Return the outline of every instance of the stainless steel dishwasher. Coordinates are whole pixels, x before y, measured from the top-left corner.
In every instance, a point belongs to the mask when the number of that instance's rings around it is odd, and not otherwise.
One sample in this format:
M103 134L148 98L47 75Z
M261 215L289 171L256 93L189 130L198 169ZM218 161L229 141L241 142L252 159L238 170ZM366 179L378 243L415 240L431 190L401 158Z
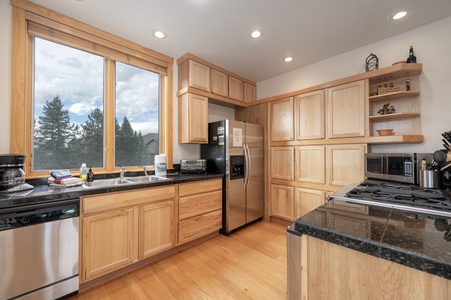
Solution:
M79 282L78 269L79 247L79 199L68 199L47 203L43 203L0 209L0 264L1 268L0 277L0 299L57 299L78 293Z

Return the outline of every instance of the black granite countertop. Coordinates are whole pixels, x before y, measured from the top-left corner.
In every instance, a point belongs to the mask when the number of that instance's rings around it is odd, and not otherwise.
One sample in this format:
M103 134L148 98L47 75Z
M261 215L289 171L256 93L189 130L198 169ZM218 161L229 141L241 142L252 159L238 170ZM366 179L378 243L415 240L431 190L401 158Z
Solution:
M178 184L182 183L219 178L223 178L223 174L183 174L179 175L175 175L167 176L168 180L145 182L107 186L89 187L85 185L76 187L67 188L55 187L45 184L46 180L40 182L38 181L29 182L34 186L33 190L24 191L12 193L0 193L0 213L2 209L31 204L50 202L69 199L78 198L82 196L113 192L124 191L158 186Z
M288 228L288 232L298 235L304 234L351 249L404 265L451 280L451 218L445 218L421 214L417 214L379 207L369 207L364 205L352 204L352 206L346 206L333 200L298 219Z

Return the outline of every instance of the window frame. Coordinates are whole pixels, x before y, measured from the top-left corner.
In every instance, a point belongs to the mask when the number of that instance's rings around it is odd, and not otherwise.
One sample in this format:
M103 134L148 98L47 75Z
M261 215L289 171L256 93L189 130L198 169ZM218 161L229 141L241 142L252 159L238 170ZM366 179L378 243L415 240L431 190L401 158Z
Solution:
M114 166L114 147L115 137L114 133L115 101L115 60L161 74L160 92L161 96L160 125L159 131L160 139L160 153L166 154L168 168L172 168L173 139L172 135L173 125L172 91L173 81L173 58L169 57L108 33L54 12L25 0L11 0L12 10L12 46L11 69L11 110L10 149L11 153L22 154L26 155L27 161L24 170L27 178L41 178L49 176L47 171L31 172L33 110L32 80L33 36L39 37L68 46L103 56L105 60L105 85L104 98L105 138L104 168L95 170L99 173L111 173L116 172L120 169ZM126 168L131 171L139 171L143 168L138 166ZM74 169L74 174L78 174L78 170Z

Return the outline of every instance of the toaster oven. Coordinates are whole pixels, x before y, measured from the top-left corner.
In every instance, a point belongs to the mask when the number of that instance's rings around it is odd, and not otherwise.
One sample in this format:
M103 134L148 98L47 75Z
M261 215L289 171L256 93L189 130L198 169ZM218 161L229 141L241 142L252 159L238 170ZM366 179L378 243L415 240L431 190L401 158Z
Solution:
M206 159L197 159L195 160L181 160L180 163L180 172L183 173L206 173L207 169Z

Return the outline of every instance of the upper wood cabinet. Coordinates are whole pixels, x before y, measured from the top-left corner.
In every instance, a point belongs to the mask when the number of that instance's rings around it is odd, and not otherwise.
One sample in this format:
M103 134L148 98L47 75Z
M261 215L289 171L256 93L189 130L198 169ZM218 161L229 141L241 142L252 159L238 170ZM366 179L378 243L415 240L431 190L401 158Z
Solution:
M210 90L210 69L209 67L197 62L193 60L189 60L189 86L209 92Z
M367 101L368 103L368 80L361 80L358 81L333 87L326 90L326 98L328 131L327 138L363 137L366 135L368 118Z
M208 98L206 97L190 93L186 93L179 97L178 108L179 120L178 129L178 135L179 143L195 143L197 144L208 143Z
M256 84L249 80L206 61L191 54L187 53L177 60L178 68L178 91L177 95L180 96L185 93L192 93L207 97L216 104L231 107L244 107L246 102L250 102L255 101L256 95Z
M324 191L310 189L300 188L295 188L295 219L301 217L311 211L320 206L324 204L326 200L326 196Z
M325 138L325 101L324 90L322 90L313 92L296 96L294 99L295 105L295 126L296 138L297 140L316 139L321 139Z
M228 75L224 73L214 69L211 69L211 92L214 94L220 95L226 97L228 97L228 92L229 82Z
M293 105L293 97L282 99L271 103L271 107L270 111L271 117L271 132L271 141L290 141L294 140Z
M240 101L243 101L244 99L244 88L243 81L231 76L229 76L229 98Z
M256 101L256 88L255 86L248 83L244 82L244 102L248 103Z

